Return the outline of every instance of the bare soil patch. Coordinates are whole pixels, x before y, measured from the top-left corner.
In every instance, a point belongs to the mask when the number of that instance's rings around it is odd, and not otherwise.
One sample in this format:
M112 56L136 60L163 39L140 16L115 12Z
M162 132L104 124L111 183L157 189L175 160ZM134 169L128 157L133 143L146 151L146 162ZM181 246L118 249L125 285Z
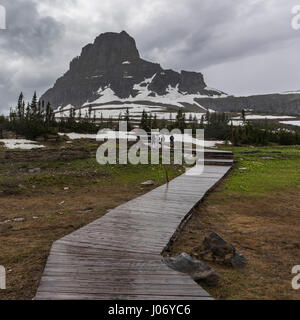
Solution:
M217 287L204 287L215 299L300 299L300 292L292 289L291 282L293 276L291 272L293 266L300 264L300 189L275 192L267 195L257 196L243 196L231 194L224 199L224 182L194 210L191 218L180 233L177 239L172 245L168 254L173 256L185 252L194 255L194 248L201 244L205 236L214 231L233 244L248 260L248 264L244 268L234 269L211 261L207 263L212 267L223 277Z

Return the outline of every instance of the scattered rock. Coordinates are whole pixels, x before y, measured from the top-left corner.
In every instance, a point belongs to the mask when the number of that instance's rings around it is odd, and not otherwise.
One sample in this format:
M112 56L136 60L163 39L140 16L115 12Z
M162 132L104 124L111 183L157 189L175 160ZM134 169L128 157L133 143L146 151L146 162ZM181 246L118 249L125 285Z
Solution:
M231 266L235 268L237 267L241 267L245 265L246 263L247 265L247 260L243 255L236 251L234 255L228 260L228 262Z
M190 256L186 253L183 253L176 257L172 257L164 258L165 263L171 268L177 271L182 272L188 274L197 282L203 282L208 285L213 286L217 285L218 281L219 281L220 277L215 270L203 262L195 259Z
M236 251L233 245L232 245L226 241L216 233L214 232L207 236L205 237L203 242L204 250L205 251L200 252L198 256L203 257L207 255L207 254L211 254L214 262L218 259L225 261L228 255L232 256L233 257Z
M67 187L64 187L64 190L69 190L71 188Z
M24 222L25 220L25 218L16 218L12 220L15 222Z
M214 269L211 270L199 272L194 273L192 277L197 282L203 282L208 285L211 286L215 286L217 285L220 278L220 277L216 272Z
M219 259L226 264L228 264L233 267L239 267L245 265L247 262L246 258L240 253L236 249L233 245L225 240L219 235L214 232L208 236L204 239L203 243L204 251L198 253L199 257L203 257L207 255L207 254L211 254L213 261Z
M78 213L83 213L81 214L88 213L89 213L93 211L93 208L89 208L82 210L78 211Z
M40 217L34 216L31 218L35 220L39 218Z
M27 172L32 173L36 173L41 171L41 168L31 168L27 170L29 171Z
M62 205L66 202L64 201L63 201L58 204L61 205Z
M155 182L151 180L147 180L149 181L146 181L140 184L143 185L155 185Z

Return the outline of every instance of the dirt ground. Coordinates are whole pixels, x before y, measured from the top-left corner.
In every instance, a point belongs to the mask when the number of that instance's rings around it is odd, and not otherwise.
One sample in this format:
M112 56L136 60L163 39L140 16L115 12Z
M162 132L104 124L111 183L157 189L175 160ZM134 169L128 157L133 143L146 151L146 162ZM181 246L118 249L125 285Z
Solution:
M164 172L155 166L131 166L100 166L95 159L54 162L12 164L0 167L0 264L6 268L7 281L6 290L0 290L0 300L7 299L32 299L35 295L52 243L64 236L104 215L111 209L149 191L165 181ZM182 172L182 168L173 166L169 171L171 179ZM153 179L157 184L149 186L142 186L141 182ZM29 173L31 167L39 167L39 171L35 173Z
M214 231L233 244L248 260L248 264L244 268L234 269L225 266L220 263L213 263L209 257L207 263L221 275L221 280L216 287L203 286L215 299L300 299L300 290L292 290L291 281L294 276L291 272L293 266L300 265L300 189L276 192L266 195L251 197L230 195L225 202L223 192L224 182L200 204L194 211L192 216L171 248L171 256L186 252L194 256L195 248L200 246L205 236Z
M45 264L52 242L98 218L105 214L108 210L117 206L139 195L138 191L123 185L116 193L113 187L90 187L74 189L69 191L55 192L51 190L47 193L39 194L34 197L14 196L10 196L9 200L5 197L0 197L0 215L13 222L2 225L0 238L1 244L1 263L6 266L7 274L7 290L0 292L0 299L29 299L33 298ZM17 218L25 219L25 221L12 221Z

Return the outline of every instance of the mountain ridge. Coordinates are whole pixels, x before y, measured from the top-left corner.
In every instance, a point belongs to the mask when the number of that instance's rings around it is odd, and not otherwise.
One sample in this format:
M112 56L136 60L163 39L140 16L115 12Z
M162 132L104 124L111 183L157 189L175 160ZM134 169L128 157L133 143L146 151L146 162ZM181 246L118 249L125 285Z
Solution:
M77 108L87 104L95 104L96 100L101 106L101 97L104 97L102 102L107 103L107 94L111 95L114 94L117 102L129 100L132 103L146 100L153 104L156 102L176 107L185 107L184 104L192 106L202 108L188 96L193 95L194 98L204 96L206 97L211 96L218 97L226 94L218 90L209 89L208 90L202 73L182 70L180 73L170 69L163 69L159 63L149 62L141 58L134 39L124 31L120 33L104 33L98 36L94 42L83 47L80 55L72 60L68 71L56 81L54 87L45 92L41 99L51 103L53 108L64 107L68 105L72 105ZM165 103L162 102L162 97L165 97ZM171 102L172 98L175 102L177 98L176 104Z
M300 91L293 91L280 94L267 94L238 97L227 94L219 90L207 87L202 73L183 70L179 72L169 69L163 69L159 63L150 62L141 58L134 39L125 31L118 33L111 32L103 33L96 37L93 43L88 44L82 48L81 53L70 62L69 70L55 82L54 87L47 90L40 99L51 103L53 109L60 110L75 108L89 107L106 109L134 107L136 113L141 113L143 108L152 107L159 111L172 111L181 108L188 112L205 112L210 109L217 111L240 111L244 109L252 109L257 112L269 112L295 115L300 113Z

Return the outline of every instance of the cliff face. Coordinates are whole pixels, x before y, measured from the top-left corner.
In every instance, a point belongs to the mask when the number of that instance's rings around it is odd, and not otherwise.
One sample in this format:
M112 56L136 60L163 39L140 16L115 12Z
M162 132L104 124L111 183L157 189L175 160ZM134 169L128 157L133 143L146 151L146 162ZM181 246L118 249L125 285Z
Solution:
M147 94L145 97L145 90L142 98L144 102L149 97L154 97L165 96L172 90L177 92L179 96L181 95L185 96L183 100L186 100L186 96L192 94L200 96L219 96L224 93L212 90L206 90L206 85L201 73L183 71L179 73L172 70L164 70L159 64L146 61L141 58L136 46L135 40L124 31L120 33L108 33L102 34L96 38L93 44L89 44L83 48L80 56L72 60L69 70L60 78L56 82L53 88L49 89L42 97L43 100L50 102L53 108L62 107L70 104L76 107L79 107L88 102L90 103L97 100L101 105L102 92L108 87L117 99L137 98L138 102L141 87L147 88ZM108 102L106 97L103 101Z

